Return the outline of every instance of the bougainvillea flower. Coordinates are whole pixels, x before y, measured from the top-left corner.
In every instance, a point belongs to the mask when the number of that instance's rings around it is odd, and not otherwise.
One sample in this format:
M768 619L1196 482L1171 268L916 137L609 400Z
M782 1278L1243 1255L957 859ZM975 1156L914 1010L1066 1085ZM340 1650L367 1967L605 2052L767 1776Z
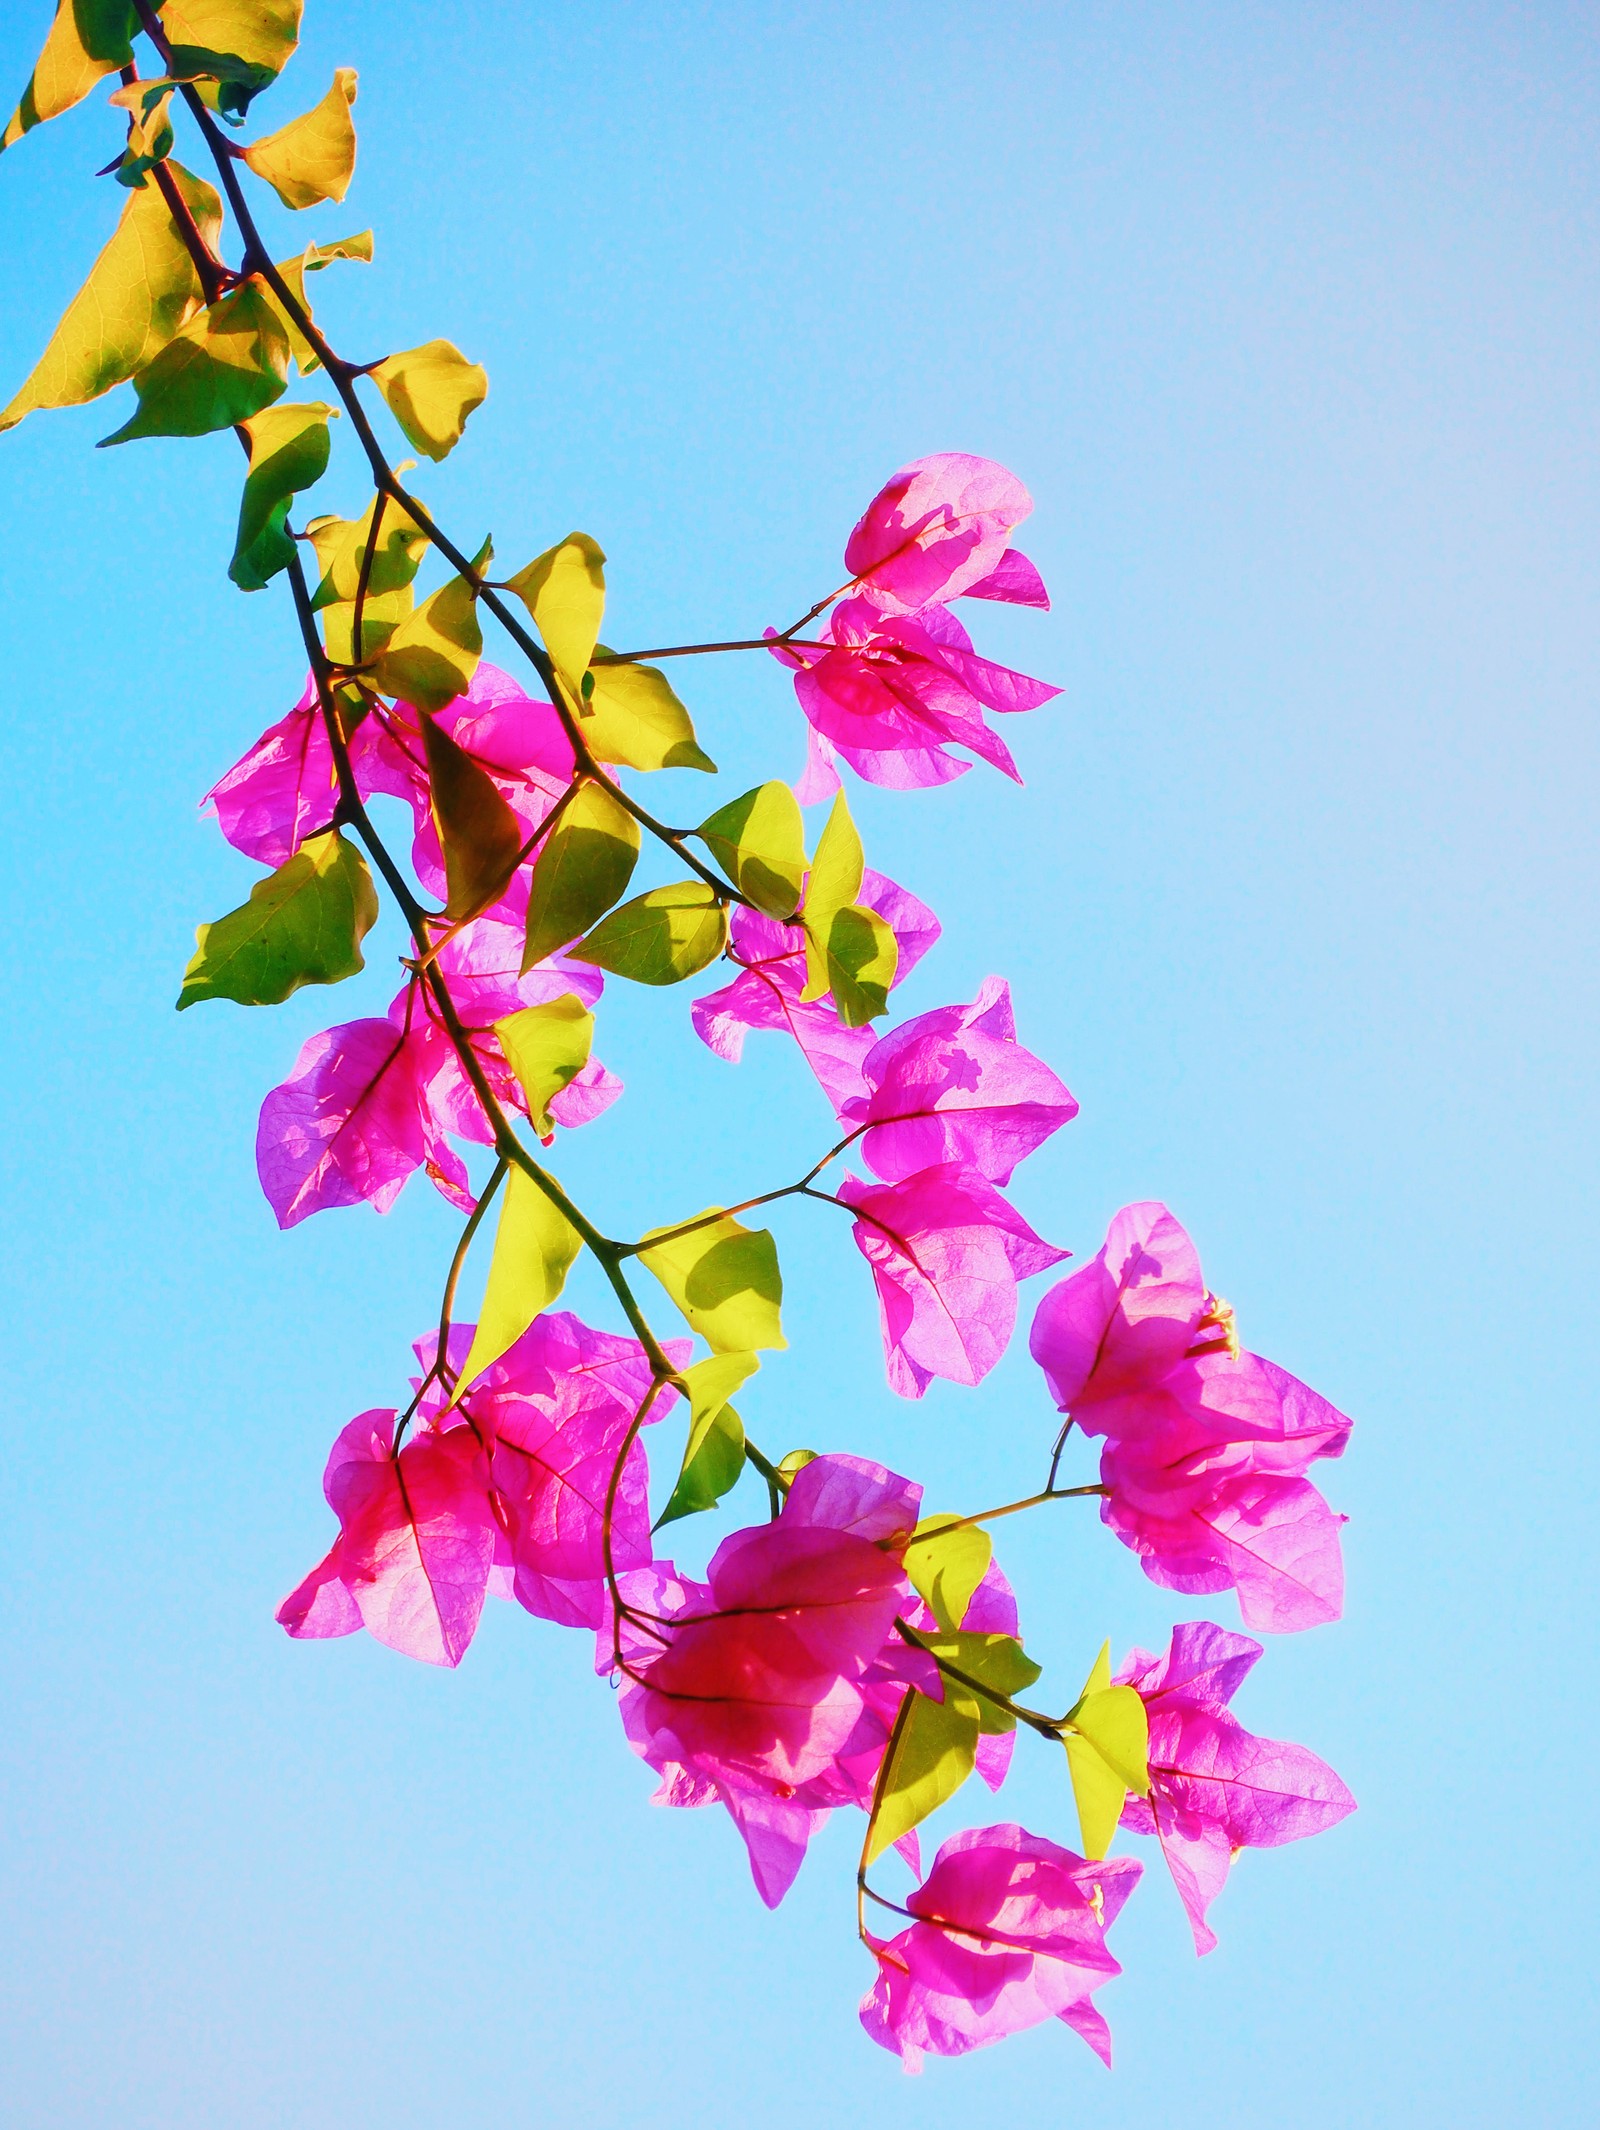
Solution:
M871 1267L878 1295L888 1381L900 1396L920 1398L934 1376L970 1386L982 1380L1003 1354L1015 1324L1018 1281L1059 1263L1069 1254L1044 1242L983 1174L957 1163L943 1163L882 1186L848 1176L837 1196L857 1214L853 1238Z
M962 624L943 606L931 606L914 616L884 617L860 598L843 601L821 626L822 648L773 642L774 656L794 670L796 694L810 727L866 780L892 789L915 789L948 782L971 765L947 751L951 744L963 746L1019 782L1020 777L1008 748L987 722L986 712L1016 713L1038 708L1061 690L977 656Z
M305 838L328 828L337 798L336 774L314 679L309 677L299 702L285 716L266 731L205 796L201 807L214 813L226 841L243 854L273 868L289 860ZM412 774L405 754L378 717L368 717L351 738L351 762L363 794L394 788Z
M486 1592L498 1534L489 1499L489 1470L484 1448L473 1429L423 1430L393 1454L395 1412L367 1411L348 1424L335 1441L325 1475L324 1492L340 1523L340 1533L327 1557L280 1606L276 1618L298 1639L351 1633L358 1625L399 1652L433 1664L456 1666L473 1637Z
M995 462L963 453L938 453L899 470L872 500L850 535L844 561L861 596L889 614L908 614L971 589L996 570L1009 543L1012 528L1032 511L1032 499L1018 478Z
M1238 1347L1231 1310L1206 1289L1192 1242L1164 1205L1146 1202L1120 1211L1097 1258L1052 1290L1040 1305L1029 1342L1059 1405L1086 1434L1104 1436L1102 1517L1141 1558L1147 1575L1162 1586L1197 1595L1236 1587L1246 1624L1269 1631L1291 1631L1338 1617L1342 1606L1341 1521L1303 1474L1314 1460L1343 1453L1350 1420L1287 1371Z
M784 1030L791 1034L837 1113L844 1101L866 1090L860 1066L877 1039L869 1027L845 1028L830 996L805 1003L801 998L807 975L803 930L739 905L731 920L728 956L742 966L734 981L695 1001L690 1014L697 1034L717 1055L737 1064L748 1030ZM887 877L867 868L858 900L884 918L894 933L899 950L894 983L902 982L940 935L939 920L922 902Z
M861 1062L865 1092L843 1105L841 1121L866 1131L860 1150L868 1165L884 1180L895 1180L940 1163L960 1162L999 1184L1008 1182L1016 1166L1079 1111L1075 1098L1044 1062L1017 1042L1009 987L1002 979L988 978L971 1004L943 1007L917 1017L886 1034Z
M899 2054L907 2071L920 2071L924 2054L958 2056L1054 2017L1075 2029L1108 2065L1112 2048L1109 2029L1093 2001L1093 1991L1122 1971L1104 1939L1141 1873L1137 1860L1119 1857L1092 1863L1014 1824L961 1831L943 1845L928 1876L906 1903L914 1921L889 1942L872 1941L879 1972L861 2007L861 2022L873 2039Z
M1050 609L1050 600L1039 571L1028 557L1015 548L1008 548L993 571L981 580L968 586L962 596L1046 610Z
M1120 1823L1132 1832L1156 1835L1189 1919L1197 1952L1204 1954L1218 1942L1206 1921L1206 1907L1221 1889L1233 1856L1246 1847L1272 1847L1322 1831L1352 1812L1356 1802L1334 1771L1304 1747L1253 1736L1227 1709L1233 1693L1262 1652L1260 1643L1202 1621L1177 1625L1164 1658L1134 1648L1117 1675L1117 1683L1132 1685L1145 1703L1149 1726L1149 1798L1130 1793Z

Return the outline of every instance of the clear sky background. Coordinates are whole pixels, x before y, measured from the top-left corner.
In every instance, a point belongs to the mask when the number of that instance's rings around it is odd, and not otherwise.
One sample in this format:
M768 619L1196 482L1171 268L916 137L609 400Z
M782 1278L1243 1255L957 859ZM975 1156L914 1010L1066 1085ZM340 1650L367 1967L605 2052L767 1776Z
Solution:
M394 1401L457 1224L420 1181L386 1221L356 1209L278 1234L252 1173L256 1105L311 1030L387 1003L392 925L357 983L267 1012L171 1009L195 922L241 901L251 878L194 802L301 686L287 598L226 583L239 474L231 441L92 452L123 404L34 419L0 442L9 944L1 1158L11 1419L0 1587L0 2112L12 2130L416 2130L469 2122L656 2130L1027 2120L1097 2129L1593 2122L1595 1849L1594 940L1599 32L1592 9L1560 5L530 5L313 0L304 50L262 126L312 101L337 62L361 69L361 166L347 207L297 218L296 237L377 225L377 264L323 276L318 301L342 344L371 357L444 333L489 367L493 391L453 461L417 482L462 537L517 561L580 525L610 553L610 641L635 645L754 633L829 589L860 506L909 457L963 448L1016 467L1037 499L1024 539L1056 595L1050 616L975 609L980 648L1064 684L1059 704L1010 726L1026 789L981 768L945 792L859 797L869 854L941 911L945 941L901 996L917 1011L1009 974L1022 1028L1084 1105L1019 1179L1018 1201L1049 1237L1088 1255L1119 1203L1162 1195L1188 1224L1247 1338L1357 1416L1348 1458L1319 1474L1349 1521L1346 1621L1271 1645L1241 1701L1247 1722L1322 1751L1362 1801L1333 1834L1244 1861L1214 1912L1222 1946L1202 1962L1158 1867L1115 1932L1114 2073L1054 2025L908 2083L860 2031L850 1875L859 1825L835 1822L776 1917L762 1910L723 1815L655 1812L584 1641L497 1605L458 1674L430 1672L361 1639L296 1646L271 1614L332 1533L318 1482L330 1438L355 1410ZM932 1506L1001 1500L1039 1483L1053 1419L1021 1338L986 1386L903 1405L884 1389L869 1284L844 1227L784 1214L791 1350L743 1401L763 1444L860 1449L925 1478ZM796 1058L765 1037L734 1072L693 1041L685 998L611 987L599 1039L629 1096L561 1149L574 1190L618 1233L793 1175L827 1122ZM116 128L99 100L0 161L0 373L19 380L112 224ZM1069 1699L1100 1640L1158 1642L1179 1615L1084 1509L1002 1527L1030 1644ZM730 791L801 765L802 727L785 677L755 656L679 675ZM1063 1768L1023 1741L1011 1791L955 1808L1073 1839ZM17 0L0 26L0 77L19 89L49 10ZM706 801L681 775L661 803L693 820ZM347 457L323 508L362 500Z

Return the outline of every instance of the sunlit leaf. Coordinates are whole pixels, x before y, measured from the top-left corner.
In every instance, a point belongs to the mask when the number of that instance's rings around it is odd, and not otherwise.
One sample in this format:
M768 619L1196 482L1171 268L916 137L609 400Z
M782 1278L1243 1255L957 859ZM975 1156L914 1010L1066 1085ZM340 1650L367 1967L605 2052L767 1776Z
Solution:
M640 829L636 820L606 787L584 779L564 805L560 817L539 848L531 880L523 965L524 971L572 941L605 914L625 892L640 851Z
M1142 1699L1133 1687L1110 1684L1109 1642L1102 1646L1079 1700L1068 1714L1062 1733L1080 1821L1084 1856L1095 1860L1106 1855L1130 1788L1142 1795L1148 1793L1148 1716Z
M738 1480L745 1460L745 1440L741 1419L728 1400L760 1366L756 1354L734 1352L709 1356L686 1371L681 1380L690 1400L690 1427L680 1474L669 1501L657 1521L657 1528L683 1516L711 1509Z
M651 1236L672 1233L656 1229L643 1239L639 1259L658 1280L693 1329L719 1354L785 1348L780 1319L782 1284L775 1244L768 1230L748 1230L732 1217L713 1207L704 1225L658 1243Z
M420 721L429 774L432 812L444 858L447 885L446 916L461 922L481 913L503 893L516 866L523 839L523 827L489 775L427 714Z
M376 496L359 519L351 521L328 515L310 520L306 527L321 573L312 603L314 611L354 600L367 547L373 546L368 592L380 596L410 585L415 578L429 538L394 499Z
M169 156L175 139L170 114L171 85L159 85L140 81L117 89L110 98L111 105L126 108L130 112L129 132L120 161L113 172L119 184L131 190L139 190L147 173Z
M435 462L444 459L460 439L467 417L484 401L489 386L485 370L469 361L448 341L435 340L420 347L390 356L370 373L409 443Z
M243 158L250 168L274 189L287 208L299 210L326 201L342 202L353 175L356 153L356 135L350 112L356 98L357 76L353 68L337 68L329 91L315 107L244 149Z
M896 1728L892 1746L879 1778L865 1854L868 1864L955 1795L974 1770L980 1723L974 1701L947 1681L942 1705L913 1690Z
M722 950L727 934L727 912L708 884L692 879L651 890L616 909L572 950L572 957L648 985L668 985L688 978L709 964Z
M806 869L803 824L799 806L789 784L773 780L741 795L708 817L697 831L728 876L757 907L773 917L791 918L799 902Z
M550 1102L580 1073L590 1058L595 1017L574 994L567 993L553 1000L528 1007L495 1023L495 1031L503 1052L526 1097L534 1130L547 1140L555 1128L549 1110Z
M101 448L141 438L165 436L199 436L235 425L277 400L286 389L289 349L276 309L259 277L251 277L196 314L133 380L140 408L128 422L101 442Z
M298 403L270 408L243 423L250 445L250 469L245 482L234 554L229 570L230 579L244 591L260 590L291 561L295 548L284 527L293 497L318 481L327 468L330 450L328 422L337 410L322 403Z
M11 428L32 410L88 403L149 364L202 305L202 290L187 249L155 184L148 181L124 206L116 230L98 258L86 283L67 309L29 378L0 415L0 431ZM174 163L167 164L205 240L214 246L221 233L221 205L213 189Z
M801 997L808 1001L822 996L831 988L826 949L834 917L842 910L857 903L864 875L864 853L844 792L838 792L811 863L802 912L806 938L807 981Z
M458 575L432 594L397 629L369 664L370 679L382 692L402 699L427 712L435 712L468 690L482 654L482 634L477 614L475 589L467 579Z
M180 78L209 77L221 83L220 108L227 117L241 117L254 97L271 84L296 49L303 0L165 0L159 12L171 49L170 73Z
M1008 1699L1020 1693L1040 1676L1040 1667L1028 1658L1019 1641L1010 1635L943 1631L937 1636L924 1638L927 1648L961 1672L965 1679ZM987 1733L1003 1733L1015 1728L1015 1717L997 1701L982 1693L973 1692L982 1730Z
M821 944L821 959L840 1020L848 1027L860 1027L884 1013L898 965L898 943L891 927L879 913L861 904L851 904L833 913ZM808 953L814 936L808 921Z
M0 141L0 150L12 145L36 125L59 115L80 102L103 77L133 63L131 40L138 27L137 13L129 0L58 0L56 14L27 88Z
M582 680L595 649L605 603L604 553L589 535L575 531L510 577L505 586L524 603L540 634L574 708L582 702Z
M558 1206L520 1166L511 1167L478 1322L454 1395L457 1399L483 1370L503 1355L528 1328L536 1316L556 1302L582 1245L581 1238Z
M376 894L362 855L336 829L308 838L291 858L253 888L247 904L197 931L197 950L186 969L178 1006L180 1010L206 998L226 998L250 1005L277 1004L305 984L340 982L365 966L359 944L379 915Z
M295 257L277 262L277 270L302 310L310 317L311 313L305 282L308 273L322 270L338 260L371 263L373 255L372 232L366 231L326 245L312 244ZM321 367L320 359L287 309L273 297L274 303L291 348L291 352L299 373L304 376Z
M922 1518L905 1550L904 1565L914 1587L925 1600L942 1630L959 1631L968 1606L992 1559L992 1541L982 1526L956 1523L952 1517L935 1515Z
M689 713L658 668L633 663L591 665L590 692L579 708L579 727L586 745L597 761L644 771L685 767L714 773L716 765L698 745Z

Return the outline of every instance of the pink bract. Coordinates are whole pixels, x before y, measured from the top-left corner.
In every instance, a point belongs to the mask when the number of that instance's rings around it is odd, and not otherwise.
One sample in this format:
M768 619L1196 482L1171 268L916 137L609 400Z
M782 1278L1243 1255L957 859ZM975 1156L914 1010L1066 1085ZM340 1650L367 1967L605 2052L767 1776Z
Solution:
M870 502L846 543L845 562L861 595L889 614L907 614L975 587L999 566L1015 526L1032 511L1032 499L1018 478L993 461L962 453L938 453L915 462L898 471Z
M1091 1863L1016 1824L962 1831L942 1845L931 1871L905 1904L915 1920L889 1942L872 1941L879 1972L861 2007L862 2024L876 2042L899 2053L907 2071L920 2071L924 2054L961 2055L1055 2016L1074 2029L1108 2065L1111 2033L1093 2001L1094 1990L1121 1971L1104 1938L1142 1872L1138 1861L1124 1857Z

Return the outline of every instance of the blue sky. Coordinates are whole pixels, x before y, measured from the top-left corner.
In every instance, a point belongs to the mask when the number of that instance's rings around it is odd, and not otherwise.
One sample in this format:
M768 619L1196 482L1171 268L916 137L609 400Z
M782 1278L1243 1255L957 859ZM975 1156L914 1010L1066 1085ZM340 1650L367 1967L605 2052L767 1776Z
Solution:
M92 452L121 406L32 419L0 443L11 875L3 1207L12 1370L0 1740L0 2095L15 2130L402 2130L475 2119L653 2130L1022 2116L1115 2130L1177 2115L1196 2129L1592 2121L1595 1404L1591 1369L1597 576L1597 30L1591 11L1566 6L570 6L313 0L304 50L263 124L313 100L338 62L360 68L361 166L348 204L294 219L322 238L374 224L377 263L323 276L322 312L359 356L446 335L488 366L493 390L456 457L418 482L461 538L517 561L580 525L608 549L613 642L752 634L829 589L861 504L907 458L965 448L1015 466L1037 499L1025 540L1056 596L1052 615L981 613L980 647L1065 687L1015 734L1024 790L982 769L942 793L860 795L869 855L939 908L946 937L902 996L917 1011L1010 976L1024 1038L1059 1067L1084 1109L1018 1179L1028 1216L1082 1257L1121 1202L1160 1195L1186 1220L1246 1335L1358 1419L1327 1492L1348 1515L1346 1620L1268 1647L1241 1713L1333 1761L1362 1810L1319 1841L1246 1859L1214 1912L1222 1946L1197 1963L1172 1892L1153 1872L1117 1928L1113 2074L1056 2027L906 2083L857 2028L851 1828L831 1828L777 1915L762 1910L722 1816L657 1813L581 1640L497 1606L459 1673L432 1673L366 1641L293 1645L271 1612L329 1538L320 1467L339 1424L394 1395L456 1224L419 1182L390 1217L330 1213L280 1237L253 1179L255 1109L314 1028L384 1007L392 925L356 985L267 1012L171 1009L195 922L240 901L252 873L194 813L198 797L301 685L285 598L226 583L239 469L227 441ZM935 1504L1001 1500L1038 1482L1052 1417L1020 1340L985 1387L902 1404L884 1389L867 1281L842 1230L783 1215L790 1351L744 1401L762 1443L858 1449L923 1477ZM618 1232L792 1175L822 1127L797 1062L769 1038L734 1072L694 1043L681 994L624 994L608 992L599 1044L629 1097L562 1149L574 1190ZM98 101L4 156L0 372L20 379L109 227L115 129ZM1030 1647L1069 1690L1100 1643L1158 1642L1178 1615L1089 1514L1004 1529ZM682 681L729 792L801 764L799 714L777 669L758 658L699 663ZM999 1812L1070 1840L1062 1769L1024 1747ZM20 87L47 10L31 0L0 27L0 75ZM362 500L344 458L328 507Z

